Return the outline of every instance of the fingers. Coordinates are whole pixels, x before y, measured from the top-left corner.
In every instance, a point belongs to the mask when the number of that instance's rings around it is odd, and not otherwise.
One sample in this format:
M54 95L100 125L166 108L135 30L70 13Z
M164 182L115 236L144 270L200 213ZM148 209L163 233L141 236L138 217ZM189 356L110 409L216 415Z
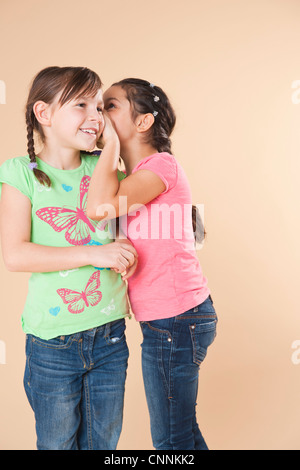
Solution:
M126 249L121 249L121 252L117 262L118 266L118 268L114 268L115 271L120 274L125 273L126 277L126 279L130 277L134 272L136 268L138 260L134 253Z
M124 258L128 261L128 265L130 265L131 266L134 262L136 257L134 252L131 251L124 248L121 248L121 253Z
M114 243L118 243L122 246L120 247L132 253L136 257L138 257L138 254L136 250L132 244L126 239L121 239Z
M128 268L123 276L122 274L122 278L124 281L129 279L134 273L136 270L138 263L138 262L136 259L134 263L129 269Z
M117 132L116 134L115 128L110 118L108 113L104 109L103 114L103 127L102 132L97 142L97 147L102 149L105 145L107 138L111 137L112 135L117 138Z

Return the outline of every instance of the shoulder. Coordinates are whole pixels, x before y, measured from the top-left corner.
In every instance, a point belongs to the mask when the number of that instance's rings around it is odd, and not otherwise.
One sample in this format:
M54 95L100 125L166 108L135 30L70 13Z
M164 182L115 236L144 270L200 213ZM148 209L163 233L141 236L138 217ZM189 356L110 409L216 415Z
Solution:
M176 160L174 156L170 154L165 152L157 153L152 155L141 160L131 173L134 173L139 170L148 170L152 171L158 175L162 179L166 186L166 192L171 189L175 186L177 182L178 166Z
M137 165L134 170L135 171L149 165L158 165L162 163L167 164L173 167L176 167L177 163L175 157L172 155L166 152L162 152L160 153L156 153L142 159Z
M34 177L33 171L29 167L30 160L28 154L27 156L15 157L7 160L3 162L0 166L0 177L9 176L12 180L17 179L24 178L28 181Z
M30 171L28 165L30 162L29 156L19 156L21 157L16 157L9 159L6 160L1 164L0 168L7 168L16 169L20 171Z
M9 159L3 162L0 167L0 184L5 183L15 187L27 196L30 197L32 190L33 185L34 175L33 171L28 167L30 161L29 156L22 156Z

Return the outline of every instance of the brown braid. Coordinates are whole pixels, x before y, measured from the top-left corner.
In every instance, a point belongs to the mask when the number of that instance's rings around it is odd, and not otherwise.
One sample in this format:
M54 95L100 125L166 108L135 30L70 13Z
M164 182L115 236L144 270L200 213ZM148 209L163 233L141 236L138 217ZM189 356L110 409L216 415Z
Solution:
M194 236L196 242L201 244L204 240L206 236L206 231L204 227L203 223L198 207L194 205L192 205L192 220Z
M29 155L30 161L31 162L36 162L36 158L34 144L34 126L32 122L32 118L33 112L29 109L28 105L26 112L27 137L27 150ZM35 176L40 183L49 187L51 186L51 181L47 174L37 168L34 168L33 171Z

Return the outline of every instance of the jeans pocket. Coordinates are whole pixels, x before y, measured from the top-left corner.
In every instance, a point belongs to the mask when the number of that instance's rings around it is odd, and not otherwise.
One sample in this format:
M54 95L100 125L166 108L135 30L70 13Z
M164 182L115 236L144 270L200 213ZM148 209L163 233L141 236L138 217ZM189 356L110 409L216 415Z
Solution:
M125 331L126 327L125 320L121 319L116 321L109 324L109 326L108 330L105 335L106 342L111 345L120 343L121 341L125 339Z
M61 336L60 336L47 340L42 339L32 335L30 335L32 343L41 347L49 349L66 349L70 347L73 341L73 340L76 336L76 334L73 335Z
M213 319L212 321L208 321L196 323L189 325L190 332L191 336L193 351L193 362L199 366L204 360L207 354L207 349L213 342L216 336L216 327L217 321Z

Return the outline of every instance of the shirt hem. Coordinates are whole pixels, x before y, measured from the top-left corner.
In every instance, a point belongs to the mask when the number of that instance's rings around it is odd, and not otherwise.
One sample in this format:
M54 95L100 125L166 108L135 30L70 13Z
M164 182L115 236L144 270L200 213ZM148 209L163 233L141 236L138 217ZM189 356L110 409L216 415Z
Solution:
M176 308L172 308L172 306L168 312L157 312L157 310L155 314L150 313L140 314L135 314L133 309L133 314L137 322L138 321L148 321L164 319L170 318L184 313L188 310L195 307L200 304L204 302L209 296L211 292L207 287L204 292L202 291L194 295L193 299L191 299L185 303Z
M35 336L45 341L50 340L59 336L68 335L72 335L77 333L82 332L105 325L112 322L122 319L124 319L131 316L130 312L128 312L112 318L107 317L104 322L94 322L89 325L87 325L83 328L73 329L75 328L63 328L58 332L40 332L30 328L23 325L22 328L24 333Z

